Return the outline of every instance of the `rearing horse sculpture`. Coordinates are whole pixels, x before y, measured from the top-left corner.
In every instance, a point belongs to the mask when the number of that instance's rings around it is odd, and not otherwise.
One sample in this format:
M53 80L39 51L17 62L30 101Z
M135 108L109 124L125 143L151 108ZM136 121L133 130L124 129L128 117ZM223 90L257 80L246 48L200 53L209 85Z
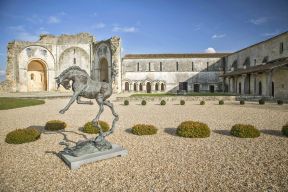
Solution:
M74 93L66 107L65 107L58 113L64 114L75 101L76 99L78 104L94 104L90 101L81 101L80 98L82 97L90 99L96 99L96 101L99 106L99 110L97 115L92 121L95 126L99 128L99 136L95 139L101 141L107 136L113 133L115 126L115 122L119 119L118 115L114 110L113 104L107 99L112 95L112 82L109 83L105 82L99 82L91 79L86 71L77 66L72 66L62 72L59 76L55 78L59 89L61 84L65 89L69 90L71 88L70 81L72 81L72 89ZM104 110L104 104L110 108L114 118L111 129L104 133L101 127L98 123L101 114Z

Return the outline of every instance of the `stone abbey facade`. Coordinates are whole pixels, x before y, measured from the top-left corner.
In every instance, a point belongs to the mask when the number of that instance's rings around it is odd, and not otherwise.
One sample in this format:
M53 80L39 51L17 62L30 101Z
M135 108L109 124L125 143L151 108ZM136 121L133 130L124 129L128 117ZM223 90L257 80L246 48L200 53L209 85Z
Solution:
M119 37L113 37L110 39L103 41L96 41L94 37L86 32L74 35L63 35L59 36L49 35L41 35L39 41L33 42L13 41L8 44L7 58L6 79L0 86L0 91L17 92L52 91L56 90L57 86L54 78L59 75L62 71L70 66L76 65L87 71L91 76L92 79L101 81L112 82L114 91L121 90L121 43ZM112 79L112 72L117 75Z
M288 98L288 31L272 38L232 53L212 53L178 54L131 54L125 55L121 60L121 42L119 37L114 37L104 41L96 41L94 37L87 33L82 33L74 35L62 35L58 36L48 35L41 35L39 40L35 42L31 42L13 41L8 44L8 51L6 80L0 84L0 91L17 92L48 91L55 91L57 87L54 78L60 74L63 70L70 66L76 65L81 67L89 73L93 79L112 83L114 92L134 92L138 93L169 92L175 93L196 92L228 92L242 95L263 96L279 98ZM112 72L117 75L112 80Z

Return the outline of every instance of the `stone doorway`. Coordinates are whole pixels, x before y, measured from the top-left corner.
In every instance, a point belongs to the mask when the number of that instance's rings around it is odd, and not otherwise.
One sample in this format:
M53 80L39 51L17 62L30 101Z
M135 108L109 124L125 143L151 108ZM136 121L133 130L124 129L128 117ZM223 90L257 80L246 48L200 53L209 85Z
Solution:
M125 82L125 91L129 91L129 83L127 82Z
M108 62L106 58L102 58L100 61L100 82L109 82L108 67Z
M209 91L212 93L214 93L215 89L214 85L210 85L209 87Z
M147 81L146 88L147 93L151 93L151 84L152 83L148 82Z
M27 88L28 92L47 91L47 71L45 65L41 62L37 60L34 60L29 63L27 69L27 84L28 82Z

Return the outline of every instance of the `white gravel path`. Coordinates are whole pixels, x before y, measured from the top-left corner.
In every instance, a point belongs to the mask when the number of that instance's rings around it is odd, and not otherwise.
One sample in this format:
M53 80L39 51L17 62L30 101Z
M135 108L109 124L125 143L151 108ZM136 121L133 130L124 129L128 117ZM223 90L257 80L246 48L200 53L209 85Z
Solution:
M46 104L36 106L0 111L0 191L117 191L270 191L288 191L288 138L281 136L280 132L281 128L288 120L288 105L279 106L274 104L268 104L261 106L255 103L248 103L242 106L235 102L226 102L223 106L211 101L202 106L197 102L186 102L186 105L182 106L174 102L168 102L166 106L161 106L156 103L150 103L146 106L131 102L129 106L125 106L120 103L115 103L115 108L120 116L115 134L108 138L111 142L123 145L128 151L128 156L115 158L81 166L80 169L71 171L55 153L59 152L64 146L58 144L65 139L72 141L83 140L85 136L92 137L91 135L81 133L78 129L86 122L93 119L98 110L98 105L81 105L73 104L69 111L62 115L57 112L68 103L68 98L46 100ZM47 121L54 119L59 119L67 122L68 126L65 132L43 133L40 140L32 143L17 145L6 144L4 140L7 133L17 128L24 128L30 126L43 127ZM198 120L208 124L213 131L208 139L192 139L175 136L175 128L184 120ZM259 138L253 139L242 139L233 137L228 134L231 126L237 123L248 123L254 125L263 132ZM157 135L149 136L139 136L133 135L126 130L138 123L144 123L153 124L159 128ZM106 107L101 119L111 123L112 117L108 108Z

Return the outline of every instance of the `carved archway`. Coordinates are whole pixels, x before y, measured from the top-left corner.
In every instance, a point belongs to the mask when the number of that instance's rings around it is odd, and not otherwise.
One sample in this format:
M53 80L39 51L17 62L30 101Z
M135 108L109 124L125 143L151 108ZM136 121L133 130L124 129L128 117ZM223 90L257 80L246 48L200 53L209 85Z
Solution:
M102 58L100 61L100 81L103 82L109 82L109 77L108 73L109 75L108 66L108 62L106 58Z
M45 91L47 91L47 70L45 64L44 64L38 60L33 60L28 64L27 71L27 84L28 92Z
M146 89L147 93L151 93L151 84L152 83L148 82L146 84Z

